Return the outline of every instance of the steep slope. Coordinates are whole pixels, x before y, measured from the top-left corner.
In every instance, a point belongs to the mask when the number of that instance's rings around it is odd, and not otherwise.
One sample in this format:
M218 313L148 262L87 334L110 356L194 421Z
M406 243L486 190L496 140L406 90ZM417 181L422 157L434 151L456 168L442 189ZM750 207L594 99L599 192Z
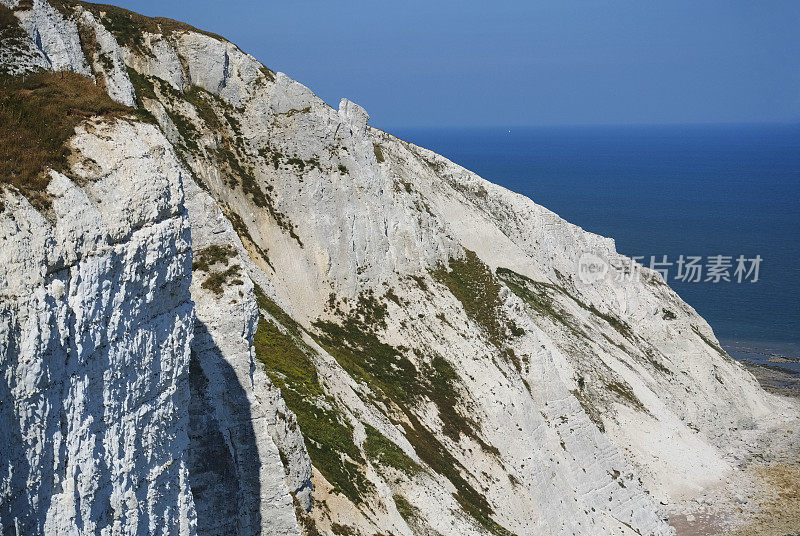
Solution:
M187 417L179 410L189 402L188 365L194 313L188 290L191 260L188 220L182 207L181 170L171 147L157 128L122 120L98 120L81 127L71 142L76 161L71 178L53 171L49 189L53 202L47 215L35 210L24 197L6 189L0 224L0 360L3 372L0 393L2 412L0 459L3 463L1 523L5 534L94 533L112 526L127 534L160 527L173 534L194 534L195 511L187 481Z
M192 296L180 374L167 384L191 400L163 417L185 433L182 472L172 483L186 505L186 528L201 534L670 534L662 504L674 508L721 481L750 482L736 464L754 441L797 418L797 407L762 391L753 377L721 351L710 327L654 274L615 253L613 241L583 231L529 200L490 183L439 156L368 126L366 111L346 99L334 110L297 82L267 68L220 37L166 19L148 19L117 8L83 3L3 0L34 46L13 31L14 46L28 50L5 70L67 69L90 76L119 104L138 106L138 116L156 122L180 160L194 259L190 288L185 270L179 294ZM579 271L587 255L615 266L603 278L587 281ZM22 512L31 519L53 507L29 510L3 497L3 528ZM93 510L93 523L118 523L122 510ZM13 473L27 446L2 459ZM142 173L135 180L158 184L160 173ZM6 278L21 277L30 267L9 268ZM120 203L128 197L111 188L103 191ZM88 229L64 237L83 244ZM21 232L10 226L8 242L19 243ZM6 363L21 353L6 343ZM50 489L27 492L49 502ZM25 204L12 187L4 195ZM43 359L44 349L31 349L31 358ZM1 217L18 218L16 204ZM100 159L112 169L116 154Z

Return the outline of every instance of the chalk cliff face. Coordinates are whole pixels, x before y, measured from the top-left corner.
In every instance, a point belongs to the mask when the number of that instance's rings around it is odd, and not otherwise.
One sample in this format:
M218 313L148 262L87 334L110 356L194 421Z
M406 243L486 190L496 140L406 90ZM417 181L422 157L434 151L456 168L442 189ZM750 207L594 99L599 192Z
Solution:
M664 509L693 498L715 483L740 478L736 462L746 442L796 417L796 407L761 390L753 377L720 350L710 326L649 270L585 281L579 270L587 254L619 266L631 264L615 251L613 241L586 232L525 198L486 181L442 157L368 126L367 112L345 99L335 110L283 73L274 73L224 39L166 19L148 19L117 8L72 2L2 0L19 24L0 33L0 69L14 74L44 69L76 71L94 79L116 102L140 109L136 116L88 119L70 141L70 167L63 174L49 170L51 209L35 209L16 188L0 185L0 361L5 378L0 383L0 522L5 533L356 534L451 535L488 534L672 534Z
M96 533L112 530L129 534L159 527L176 534L194 534L195 509L188 483L188 368L195 312L188 289L191 276L191 243L181 184L182 172L171 146L155 126L142 124L88 122L70 142L77 155L93 166L75 165L71 178L54 171L48 190L53 196L52 212L46 216L32 208L25 198L7 189L0 224L0 293L0 358L4 377L0 389L3 476L0 521L6 534L38 534Z

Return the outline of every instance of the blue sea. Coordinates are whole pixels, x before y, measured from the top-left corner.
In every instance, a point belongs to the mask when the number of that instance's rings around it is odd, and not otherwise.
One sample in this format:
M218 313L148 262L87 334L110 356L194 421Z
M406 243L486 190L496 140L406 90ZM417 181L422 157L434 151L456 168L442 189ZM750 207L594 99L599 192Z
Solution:
M501 129L408 129L394 132L402 138L433 150L489 180L527 196L588 231L614 238L621 254L645 257L643 264L649 264L651 256L674 263L681 256L702 256L704 266L712 255L732 256L731 282L683 282L674 280L676 266L669 267L668 283L711 324L723 345L733 356L764 362L781 362L781 366L800 372L800 363L784 363L800 356L800 125L721 125L697 126L544 127ZM760 254L759 281L751 283L754 274L739 284L733 275L739 255L749 260Z

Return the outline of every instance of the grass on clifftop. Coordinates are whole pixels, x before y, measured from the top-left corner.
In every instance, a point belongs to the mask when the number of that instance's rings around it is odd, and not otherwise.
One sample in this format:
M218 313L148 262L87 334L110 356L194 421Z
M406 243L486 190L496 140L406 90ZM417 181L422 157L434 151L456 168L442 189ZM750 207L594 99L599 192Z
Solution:
M144 42L144 32L168 36L176 32L186 32L190 31L200 33L221 41L227 41L222 37L213 33L197 29L188 24L163 17L147 17L120 7L111 5L91 3L77 0L49 0L54 7L66 15L71 15L75 6L81 6L98 18L108 31L112 33L121 45L142 51Z
M23 77L0 77L0 183L12 184L38 208L46 208L50 203L45 191L50 178L44 173L45 167L64 172L68 166L69 149L65 144L80 123L92 116L130 114L135 110L114 101L89 78L70 72L41 72Z

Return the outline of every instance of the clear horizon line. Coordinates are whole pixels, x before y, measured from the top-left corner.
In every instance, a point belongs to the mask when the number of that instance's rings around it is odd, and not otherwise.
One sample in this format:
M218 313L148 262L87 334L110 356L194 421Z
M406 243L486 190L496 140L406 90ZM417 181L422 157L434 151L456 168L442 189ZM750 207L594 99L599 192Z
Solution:
M548 128L589 128L594 127L598 128L607 127L678 127L682 126L687 127L715 126L722 127L749 126L800 126L800 118L794 120L776 121L764 121L692 122L634 122L612 123L553 123L515 124L509 125L497 124L475 125L459 124L449 125L407 125L403 126L393 125L382 126L370 125L390 133L394 129L427 130L450 129L505 129Z

